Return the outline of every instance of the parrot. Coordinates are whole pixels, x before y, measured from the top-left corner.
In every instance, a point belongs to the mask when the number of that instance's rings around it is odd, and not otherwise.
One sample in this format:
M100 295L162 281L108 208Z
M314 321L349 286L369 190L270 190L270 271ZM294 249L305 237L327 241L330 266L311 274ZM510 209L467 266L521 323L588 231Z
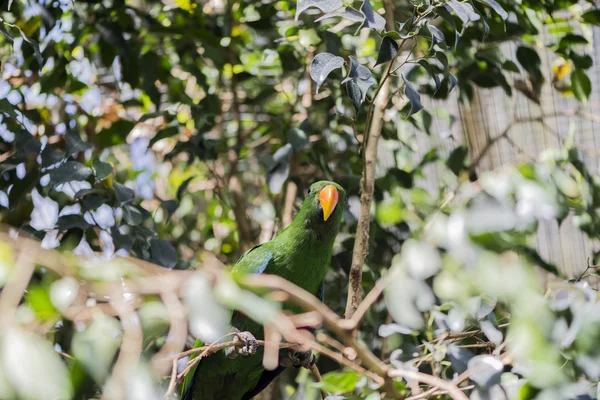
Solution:
M343 206L337 206L346 202L346 191L337 183L326 181L320 181L311 185L301 208L291 224L284 230L271 240L248 250L233 267L232 272L233 277L249 274L273 274L282 277L323 300L325 275L331 260L334 242L342 221ZM273 371L265 370L262 365L262 349L258 348L257 340L262 340L264 336L262 327L239 312L234 312L231 319L231 327L243 344L241 347L231 347L201 360L194 371L190 371L182 389L183 393L182 400L242 400L251 399L267 387L269 383L289 366L310 368L315 363L315 358L311 351L303 352L292 350L281 350L286 353L280 360L280 366Z

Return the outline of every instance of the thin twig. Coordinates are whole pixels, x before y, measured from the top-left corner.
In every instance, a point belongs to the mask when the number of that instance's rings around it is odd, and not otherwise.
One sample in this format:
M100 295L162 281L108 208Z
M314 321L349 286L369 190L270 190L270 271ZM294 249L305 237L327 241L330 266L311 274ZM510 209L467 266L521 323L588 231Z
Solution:
M415 371L402 369L397 369L389 371L389 376L394 377L399 377L416 380L422 382L439 389L445 390L452 399L457 400L468 400L468 397L463 392L459 390L456 384L444 380L435 376Z
M316 363L312 365L311 365L310 369L314 377L316 382L323 382L322 377ZM321 395L323 400L327 398L328 394L328 393L323 390L321 390Z

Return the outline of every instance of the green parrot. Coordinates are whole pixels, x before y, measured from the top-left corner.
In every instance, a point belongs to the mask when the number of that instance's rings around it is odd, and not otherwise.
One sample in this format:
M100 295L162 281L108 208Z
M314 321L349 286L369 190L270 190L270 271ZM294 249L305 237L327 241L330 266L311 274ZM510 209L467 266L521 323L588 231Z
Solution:
M241 257L232 270L233 275L239 275L264 273L278 275L323 299L323 281L332 256L332 248L342 220L343 206L337 206L339 201L343 204L346 200L345 190L338 184L326 181L319 181L311 186L302 207L291 225L270 241L254 247L248 251ZM251 399L260 392L289 365L309 368L315 360L311 352L299 352L291 350L282 350L281 365L273 371L265 370L262 365L262 349L258 348L256 339L263 339L263 327L238 312L232 315L231 325L245 344L241 347L231 348L206 358L199 363L196 369L188 374L191 378L188 383L184 383L183 400L240 400Z

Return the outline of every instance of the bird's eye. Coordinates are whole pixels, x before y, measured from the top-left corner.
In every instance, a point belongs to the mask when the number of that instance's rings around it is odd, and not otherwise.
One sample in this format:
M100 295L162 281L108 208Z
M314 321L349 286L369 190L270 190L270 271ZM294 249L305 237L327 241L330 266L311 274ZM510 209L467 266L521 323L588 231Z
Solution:
M312 188L309 188L308 193L308 195L310 195L312 191Z

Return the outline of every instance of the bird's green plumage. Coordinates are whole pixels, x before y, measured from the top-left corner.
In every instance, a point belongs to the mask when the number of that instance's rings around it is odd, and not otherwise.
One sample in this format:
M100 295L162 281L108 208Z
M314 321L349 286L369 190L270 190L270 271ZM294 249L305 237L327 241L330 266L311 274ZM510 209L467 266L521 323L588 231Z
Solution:
M344 203L346 196L344 188L332 182L322 181L313 184L298 214L290 226L273 239L246 252L235 265L232 271L233 275L242 275L250 273L265 273L278 275L316 295L321 286L331 259L333 244L341 223ZM229 359L222 353L215 354L201 361L193 375L192 383L186 389L184 400L240 400L249 398L267 382L271 379L269 373L262 368L262 348L253 357ZM323 218L323 214L319 201L319 193L326 185L334 185L337 189L339 198L337 206L326 222ZM250 331L258 340L263 339L263 330L261 326L240 314L235 314L230 324L241 331Z

